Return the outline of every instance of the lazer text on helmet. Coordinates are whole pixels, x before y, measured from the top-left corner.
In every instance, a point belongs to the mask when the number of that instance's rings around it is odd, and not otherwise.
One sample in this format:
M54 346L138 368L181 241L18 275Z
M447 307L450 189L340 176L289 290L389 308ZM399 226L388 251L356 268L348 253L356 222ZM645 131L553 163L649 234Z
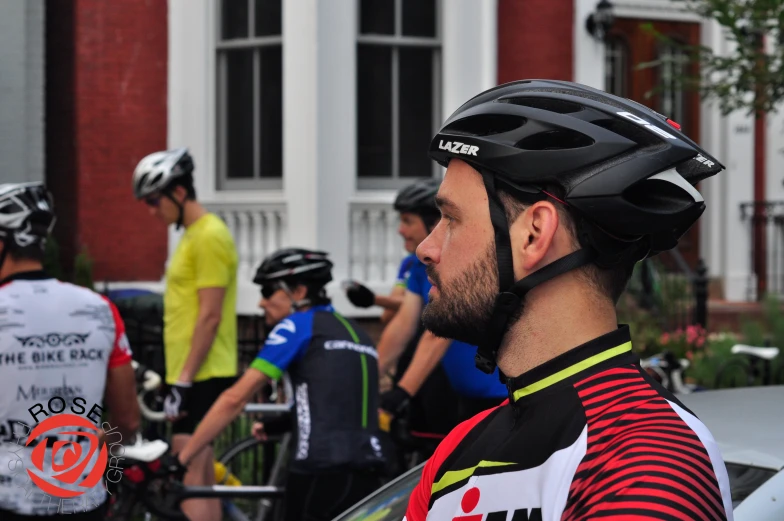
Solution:
M470 146L466 144L459 142L449 142L449 141L445 143L441 140L439 140L439 149L446 150L458 154L478 156L477 155L479 148L478 146Z
M627 119L635 123L648 129L648 130L668 139L677 139L676 137L661 129L653 125L647 121L629 112L621 111L616 114Z

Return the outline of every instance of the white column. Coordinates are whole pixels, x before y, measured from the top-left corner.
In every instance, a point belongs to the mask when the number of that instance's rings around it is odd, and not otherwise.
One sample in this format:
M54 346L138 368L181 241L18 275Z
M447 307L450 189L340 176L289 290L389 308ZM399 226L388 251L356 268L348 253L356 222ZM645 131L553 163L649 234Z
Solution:
M457 108L472 97L487 89L497 85L497 0L441 0L441 24L443 37L442 58L443 75L442 86L442 116L445 121Z
M168 62L168 115L167 140L169 148L188 146L196 167L194 182L199 200L210 200L215 192L215 126L214 122L215 106L215 42L217 6L210 0L169 0L168 27L169 31Z
M318 103L319 79L317 74L319 54L317 34L318 26L319 4L318 0L283 0L283 143L284 193L287 204L288 234L289 245L314 248L317 243L316 216L318 200L317 175L319 166L318 155Z
M350 240L350 201L356 186L356 38L357 0L331 0L318 2L317 41L318 58L314 69L317 76L317 121L311 123L318 140L316 166L318 170L317 183L313 185L318 191L313 227L316 234L314 246L329 252L334 265L333 276L336 282L348 277ZM293 213L290 205L289 214Z
M592 37L586 28L586 20L590 14L594 12L596 8L597 0L574 0L573 53L573 62L574 66L573 77L575 82L604 90L605 76L605 49L603 44Z

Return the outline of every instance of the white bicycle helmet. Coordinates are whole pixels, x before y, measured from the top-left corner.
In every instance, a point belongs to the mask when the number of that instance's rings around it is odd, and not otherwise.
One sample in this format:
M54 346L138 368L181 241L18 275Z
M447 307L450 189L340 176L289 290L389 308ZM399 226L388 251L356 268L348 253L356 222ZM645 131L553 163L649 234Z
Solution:
M39 182L0 184L0 241L5 245L0 256L0 268L9 250L37 245L43 250L47 236L51 233L56 220L53 210L53 199L43 183Z
M192 175L194 168L193 160L187 148L179 148L172 150L155 152L144 157L138 164L133 175L133 188L136 199L141 199L153 194L165 192L174 180Z

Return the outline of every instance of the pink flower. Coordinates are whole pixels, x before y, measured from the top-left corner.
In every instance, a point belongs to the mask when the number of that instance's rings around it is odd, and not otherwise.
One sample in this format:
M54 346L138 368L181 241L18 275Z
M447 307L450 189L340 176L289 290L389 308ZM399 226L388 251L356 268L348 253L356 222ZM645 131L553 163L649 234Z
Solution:
M699 337L696 341L695 343L697 347L703 347L705 343L705 338L703 337Z
M693 361L693 355L692 351L687 351L686 354L686 358L691 361L692 359Z
M670 335L666 332L661 335L660 342L663 346L664 345L668 344L670 339Z

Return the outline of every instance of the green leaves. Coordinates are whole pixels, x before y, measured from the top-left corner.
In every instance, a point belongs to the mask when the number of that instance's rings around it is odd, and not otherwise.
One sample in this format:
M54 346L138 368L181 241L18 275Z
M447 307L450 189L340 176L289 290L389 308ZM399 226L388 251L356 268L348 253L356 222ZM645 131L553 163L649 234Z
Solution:
M717 101L721 112L726 115L733 111L745 109L750 114L756 112L774 112L784 96L784 0L685 0L686 7L703 17L717 21L728 43L726 52L706 46L692 46L683 44L657 31L653 22L642 25L644 30L655 35L659 42L685 52L691 62L699 63L699 73L695 75L683 74L676 78L676 83L683 89L698 90L703 99ZM638 69L661 67L661 60L636 65Z

